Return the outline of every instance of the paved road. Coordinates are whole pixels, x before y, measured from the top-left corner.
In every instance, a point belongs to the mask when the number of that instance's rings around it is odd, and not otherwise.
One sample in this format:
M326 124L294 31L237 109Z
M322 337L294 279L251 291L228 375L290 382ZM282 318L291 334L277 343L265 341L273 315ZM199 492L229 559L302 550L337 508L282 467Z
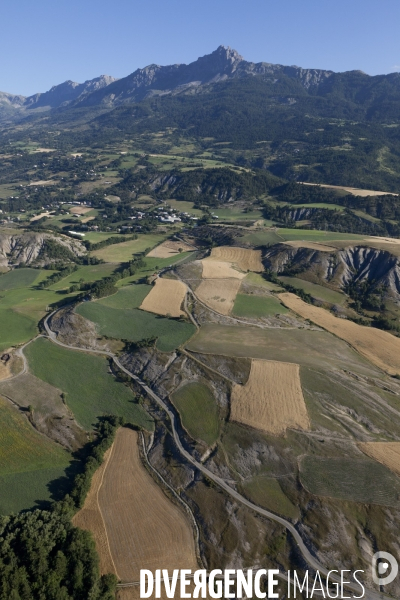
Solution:
M259 514L280 524L288 530L292 535L303 557L308 565L322 574L327 575L329 570L319 563L317 559L312 555L304 543L300 535L293 525L285 519L267 510L260 507L248 500L240 494L229 485L222 478L215 474L202 464L195 460L191 455L183 446L177 433L175 416L162 399L150 389L150 387L137 376L124 367L113 353L107 351L95 350L89 350L67 345L57 340L56 334L52 332L48 324L48 321L55 311L48 315L44 322L45 328L50 340L55 343L66 348L86 352L94 353L109 356L120 369L139 384L146 393L160 406L170 419L174 440L179 451L184 458L207 477L222 488L237 501ZM366 590L364 596L365 600L388 600L391 596L370 590ZM360 587L355 584L346 584L346 589L354 592L357 597L360 593Z

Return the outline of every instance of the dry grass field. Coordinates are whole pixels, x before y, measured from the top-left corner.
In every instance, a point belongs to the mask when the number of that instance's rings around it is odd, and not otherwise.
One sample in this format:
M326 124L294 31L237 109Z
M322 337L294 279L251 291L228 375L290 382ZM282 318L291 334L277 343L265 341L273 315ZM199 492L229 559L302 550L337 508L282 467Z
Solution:
M70 210L71 213L81 215L91 211L93 209L89 207L77 206L73 206Z
M140 569L193 569L198 568L197 564L193 531L188 518L182 510L168 499L143 466L140 458L137 432L127 428L119 428L98 494L98 504L103 517L112 555L118 576L123 581L139 581Z
M187 252L194 251L194 248L183 242L177 241L167 240L152 250L147 254L148 257L161 258L163 259L172 257L183 252Z
M366 455L374 459L387 467L396 474L400 476L400 442L366 442L364 443L359 443L358 446Z
M336 252L337 248L315 242L307 241L299 241L288 241L283 244L296 248L306 248L319 251L328 252Z
M213 260L228 262L234 263L237 267L243 271L262 272L264 269L261 259L261 251L244 248L225 246L220 246L212 249L210 257Z
M205 305L219 313L225 315L230 314L233 308L235 300L241 284L241 280L231 278L229 279L207 279L202 282L196 290L196 295Z
M400 374L400 339L387 332L375 328L362 326L348 320L335 317L330 313L324 309L305 303L297 295L290 293L284 293L277 295L283 304L304 318L310 320L348 343L361 354L373 363L391 375Z
M178 317L185 314L181 309L187 290L186 286L183 282L173 279L157 278L150 292L145 298L141 304L140 309L153 313L161 315L169 315L173 317Z
M116 569L111 554L104 522L98 504L98 495L111 454L112 448L110 448L105 452L103 464L96 471L92 479L91 486L83 507L72 519L73 525L82 529L91 531L95 541L96 547L100 560L100 574L113 573L117 575Z
M355 188L351 187L321 184L304 182L298 182L304 184L302 185L318 186L331 189L342 190L347 192L353 195L365 197L368 196L377 196L390 194L391 195L399 195L394 193L381 191L372 190Z
M245 385L235 385L232 390L231 407L231 419L250 426L275 435L284 435L287 428L298 428L306 430L311 429L307 411L302 392L299 374L299 364L259 360L253 359L249 379Z
M247 275L244 273L242 273L235 269L232 264L227 262L214 260L210 258L201 261L202 265L202 279L224 279L231 278L239 280L243 279Z

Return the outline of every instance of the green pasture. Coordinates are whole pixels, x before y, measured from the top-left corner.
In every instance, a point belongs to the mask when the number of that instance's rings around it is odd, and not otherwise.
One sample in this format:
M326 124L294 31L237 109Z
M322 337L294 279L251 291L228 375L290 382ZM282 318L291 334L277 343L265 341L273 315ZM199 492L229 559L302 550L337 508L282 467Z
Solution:
M125 339L135 342L148 338L157 337L156 345L159 350L167 352L172 351L187 341L195 333L195 327L189 323L163 317L137 309L119 309L93 302L82 303L77 309L77 313L97 324L100 334L117 339Z
M170 266L193 259L195 256L195 252L183 252L172 257L163 259L159 258L145 256L145 266L137 271L134 275L124 279L119 280L116 284L117 287L121 287L152 275L152 274Z
M345 294L335 291L323 286L306 281L296 277L279 276L279 279L285 283L302 290L307 293L316 298L329 303L342 305L345 302L346 298Z
M217 439L219 435L219 424L218 407L213 394L208 386L202 383L188 383L172 394L172 401L180 415L183 427L187 430L190 436L194 439L203 441L208 445L212 445Z
M133 284L135 285L130 285L120 288L116 294L98 300L97 303L106 306L117 309L131 309L139 307L152 288L152 285L142 284Z
M127 421L149 430L153 427L152 420L139 404L135 403L133 394L129 388L115 379L109 372L106 358L60 347L43 338L39 338L28 346L25 351L31 373L50 384L66 393L66 403L73 413L77 420L85 429L90 430L96 422L97 417L107 414L114 414L118 416L125 417Z
M126 262L132 259L134 254L142 253L148 248L153 248L167 238L167 234L144 234L138 236L138 239L111 245L96 251L92 252L93 255L110 263L115 263Z
M67 288L74 284L79 283L82 279L84 283L94 282L110 275L115 270L115 266L111 264L100 264L98 265L88 265L80 267L78 269L49 288L50 290L57 291Z
M0 351L2 351L16 345L22 344L35 336L38 332L36 322L31 318L23 314L17 312L11 309L5 309L0 306Z
M271 316L277 314L284 314L290 311L286 307L281 304L277 298L245 294L237 294L233 309L233 315L240 317L252 317L254 318Z
M277 479L268 476L258 475L240 484L240 490L243 495L256 504L266 509L291 519L297 519L299 516L299 510L289 499L284 493Z
M40 270L28 268L19 268L10 271L4 274L0 275L0 292L6 290L14 289L24 287L31 286L37 280L39 275L41 272Z

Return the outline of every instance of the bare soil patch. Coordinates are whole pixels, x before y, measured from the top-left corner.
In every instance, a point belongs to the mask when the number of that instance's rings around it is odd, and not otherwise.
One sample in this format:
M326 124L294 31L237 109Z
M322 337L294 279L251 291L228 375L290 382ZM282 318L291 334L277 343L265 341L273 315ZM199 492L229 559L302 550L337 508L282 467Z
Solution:
M31 186L44 185L53 185L58 182L51 180L40 180L38 181L32 182L28 185L31 187Z
M181 252L185 252L194 251L194 248L184 242L177 241L167 240L149 252L147 256L151 257L160 258L169 258L175 256Z
M38 220L44 217L48 217L52 215L51 214L50 212L44 212L40 214L35 216L30 219L30 222L33 222Z
M91 211L93 209L89 207L77 206L75 206L71 208L70 211L72 214L84 214Z
M181 309L187 290L186 285L182 282L177 280L161 278L157 278L150 292L145 298L140 307L143 310L161 315L169 315L173 317L178 317L185 314Z
M139 581L140 569L148 569L154 572L157 569L197 569L197 564L193 532L188 518L181 509L168 499L143 466L139 454L137 431L121 427L117 433L112 452L98 495L99 508L103 516L112 556L119 578L123 581Z
M248 272L246 271L261 272L265 270L261 261L261 251L250 249L237 247L221 246L212 249L210 258L213 260L230 262L234 264L243 271Z
M359 443L358 446L364 453L387 467L396 474L400 476L400 442L367 442L363 443Z
M330 252L336 252L337 248L330 246L314 242L306 241L287 241L289 242L284 242L285 244L295 248L307 248L319 251Z
M391 375L400 374L400 339L387 332L375 328L362 326L348 320L335 317L330 313L324 309L306 303L294 294L290 293L283 293L278 295L279 299L289 308L306 319L308 319L347 342L355 349L373 363Z
M204 279L196 290L196 296L208 307L223 315L229 315L233 307L234 303L241 284L241 280L232 278L228 279Z
M232 264L224 261L219 261L209 258L201 261L202 265L202 279L223 279L232 278L240 280L246 276L245 273L242 273L235 269Z
M300 381L298 364L273 361L256 360L252 359L250 377L245 385L235 385L232 390L231 407L231 419L250 426L275 435L285 434L287 428L299 428L305 430L310 430L310 424L306 407L304 400Z

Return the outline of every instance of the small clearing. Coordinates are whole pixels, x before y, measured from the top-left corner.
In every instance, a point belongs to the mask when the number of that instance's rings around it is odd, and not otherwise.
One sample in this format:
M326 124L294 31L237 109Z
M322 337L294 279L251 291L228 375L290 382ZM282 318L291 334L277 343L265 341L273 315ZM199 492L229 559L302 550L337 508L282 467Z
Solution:
M74 206L70 208L70 212L73 214L79 214L77 215L85 214L88 212L89 212L93 209L89 207L78 206Z
M111 556L119 578L123 581L139 581L140 569L148 569L154 572L157 569L197 569L197 564L193 531L188 518L184 511L169 499L143 466L140 458L137 432L127 428L120 428L117 433L97 496L98 506L103 518L108 539Z
M366 455L374 459L389 468L391 471L400 476L400 442L366 442L364 443L359 443L358 446Z
M337 248L309 241L299 241L288 241L283 244L296 248L306 248L324 252L336 252Z
M162 258L167 258L175 256L183 252L190 252L196 250L191 246L184 242L178 241L167 240L158 246L148 253L147 257Z
M202 282L196 290L196 296L208 307L223 315L229 315L233 308L237 293L238 293L241 283L240 279L228 278L230 279L207 279Z
M237 247L221 246L212 249L210 257L213 260L228 262L234 263L237 267L243 271L262 272L264 269L261 259L261 251L250 249Z
M202 279L224 279L233 278L239 280L243 279L247 275L236 270L232 264L224 261L219 261L209 258L201 261L202 265Z
M40 185L53 185L58 182L51 180L40 180L38 181L37 181L29 183L29 185L30 187Z
M324 309L306 303L293 293L284 293L278 295L279 299L289 308L306 319L308 319L347 342L355 349L373 363L391 375L400 374L400 339L387 332L376 328L363 326L357 324L346 319L337 318Z
M143 310L164 316L168 315L172 317L179 317L185 314L181 309L181 307L187 292L187 287L183 282L173 279L157 278L149 294L144 299L140 307Z
M300 381L298 364L273 361L252 360L250 375L248 381L244 386L236 384L233 388L231 402L231 419L236 421L275 435L283 435L290 428L309 430L310 426L307 410L304 400Z

